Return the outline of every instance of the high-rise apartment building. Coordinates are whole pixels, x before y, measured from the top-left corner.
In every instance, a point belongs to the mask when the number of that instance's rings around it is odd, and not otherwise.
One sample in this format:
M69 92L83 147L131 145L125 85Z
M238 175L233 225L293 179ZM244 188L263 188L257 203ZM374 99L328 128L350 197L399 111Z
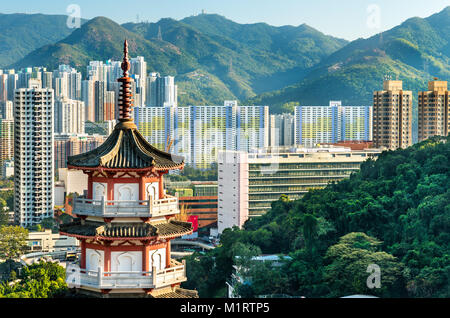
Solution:
M14 118L8 119L0 119L0 166L2 166L5 161L9 161L13 159L14 155Z
M61 97L56 99L54 108L55 114L55 133L80 134L84 134L85 130L85 107L84 102L77 100L72 100L65 97Z
M450 124L449 112L450 108L449 95L447 81L439 81L436 79L428 83L428 91L419 92L418 107L418 125L419 141L422 141L437 135L442 136L446 136L449 134Z
M402 81L395 80L385 80L383 84L383 91L374 91L373 126L373 136L374 146L378 148L384 148L394 150L400 148L406 148L412 145L412 91L404 91L402 85Z
M137 88L136 92L140 95L140 104L135 103L135 105L141 106L145 105L146 99L146 94L147 64L142 56L138 56L138 57L130 59L130 72L133 76L137 84Z
M95 95L94 99L95 103L94 110L95 108L95 122L103 122L105 118L105 111L106 91L107 93L106 86L106 82L100 81L96 81L95 84Z
M164 107L134 107L134 118L139 130L147 140L159 149L164 150L168 141L172 141L172 151L176 154L186 158L186 163L200 169L210 168L211 163L217 162L217 157L220 150L238 150L245 151L268 146L269 138L269 110L267 106L239 106L235 103L222 106L201 106L179 107L168 106Z
M11 101L0 101L0 114L1 118L9 120L13 120L14 119L13 108L13 102Z
M175 85L175 78L171 76L161 77L159 73L151 73L147 79L146 86L146 106L157 106L161 107L166 106L177 106L177 85Z
M15 221L19 226L28 227L41 223L43 219L53 217L54 166L53 161L54 154L53 145L54 115L53 111L54 103L54 93L52 89L42 89L40 81L31 80L28 88L17 89L15 92L14 107L15 124L14 129L14 147Z
M82 101L84 102L85 106L85 119L88 121L95 122L95 81L91 80L86 80L82 81Z
M295 144L295 119L294 115L286 113L287 114L282 114L270 115L270 132L269 145L273 147L280 146L291 146Z
M105 95L104 114L104 121L110 121L116 119L116 101L115 92L113 91L106 91Z
M342 106L341 102L332 101L329 106L297 106L295 109L295 144L307 147L314 147L319 144L328 143L336 143L340 141L369 141L372 137L372 118L373 114L371 106Z
M18 83L19 77L17 73L16 75L12 69L8 75L7 90L7 100L12 101L14 100L14 93L16 88L18 88Z
M54 71L52 77L53 78L52 82L53 88L55 91L55 97L64 97L75 100L80 100L82 93L82 78L81 73L78 72L73 68L67 65L60 65L57 70Z
M2 101L3 102L8 100L8 74L1 74L0 77L0 101Z

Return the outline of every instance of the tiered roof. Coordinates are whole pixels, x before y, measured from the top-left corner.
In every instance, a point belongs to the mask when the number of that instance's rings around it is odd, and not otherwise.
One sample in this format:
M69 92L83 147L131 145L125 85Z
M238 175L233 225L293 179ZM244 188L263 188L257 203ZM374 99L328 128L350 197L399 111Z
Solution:
M164 239L177 237L190 234L192 233L193 229L192 223L178 221L173 219L154 224L144 223L113 223L99 222L77 219L71 223L60 226L61 233L70 236L88 238L92 238L109 240L114 239L134 239L138 240L151 239Z

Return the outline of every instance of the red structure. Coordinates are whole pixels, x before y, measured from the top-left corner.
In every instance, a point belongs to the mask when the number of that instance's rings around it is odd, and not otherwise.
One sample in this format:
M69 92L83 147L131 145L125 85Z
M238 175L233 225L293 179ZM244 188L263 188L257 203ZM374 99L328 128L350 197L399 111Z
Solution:
M331 144L321 144L324 145L330 145L338 147L345 147L349 148L354 151L359 151L371 148L373 148L373 142L371 141L342 141L337 143Z
M123 77L117 80L122 84L119 99L120 117L119 122L107 140L98 149L68 158L68 168L81 170L88 175L88 187L87 196L75 198L72 213L78 217L72 223L61 226L61 234L74 237L80 240L81 250L80 269L79 273L70 268L67 274L67 283L79 292L99 297L117 297L192 298L198 297L196 292L181 289L180 284L186 280L186 271L184 262L180 263L171 258L170 240L193 233L192 223L178 221L174 218L179 212L177 198L166 195L163 185L164 177L170 170L184 169L184 159L161 151L150 145L140 133L130 116L132 102L131 89L132 79L127 75L130 68L127 40L124 42Z
M196 216L198 220L198 228L207 228L217 224L218 216L218 196L195 196L193 197L179 197L179 206L185 208L187 212L188 216Z

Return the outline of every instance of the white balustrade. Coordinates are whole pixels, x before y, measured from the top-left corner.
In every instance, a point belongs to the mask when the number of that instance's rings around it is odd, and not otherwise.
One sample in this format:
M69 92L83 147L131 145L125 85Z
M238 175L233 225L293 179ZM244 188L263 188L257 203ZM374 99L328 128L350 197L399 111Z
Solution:
M75 275L79 273L79 277L74 276L75 273L67 271L67 282L70 287L89 287L99 289L117 289L146 288L146 289L163 287L183 282L187 280L185 262L181 263L171 261L171 265L177 265L162 270L158 270L154 267L151 272L104 272L100 266L98 271L90 271L82 269Z
M104 197L100 200L87 199L83 197L75 197L74 200L73 213L79 215L86 215L102 217L156 217L177 214L179 213L178 204L178 198L170 196L165 197L167 198L156 200L151 199L145 201L139 200L129 201L107 200Z

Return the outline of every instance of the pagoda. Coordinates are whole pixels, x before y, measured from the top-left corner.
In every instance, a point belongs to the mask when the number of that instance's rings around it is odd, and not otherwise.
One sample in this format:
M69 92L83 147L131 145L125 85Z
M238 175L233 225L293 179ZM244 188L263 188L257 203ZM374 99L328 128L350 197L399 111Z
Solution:
M180 284L187 280L185 262L180 263L171 258L171 240L184 235L193 234L193 224L177 220L176 216L180 213L177 198L166 194L163 185L164 176L171 170L182 170L184 166L184 158L161 151L149 144L139 132L130 115L132 104L131 84L133 80L129 77L130 63L128 57L128 44L125 40L124 49L124 58L122 63L123 77L117 80L121 83L119 99L119 121L109 138L99 148L86 153L68 158L68 168L80 170L88 175L88 189L84 197L74 197L73 214L77 217L72 222L61 226L60 231L62 235L74 237L80 241L81 255L78 267L68 266L67 273L67 282L70 288L74 288L77 293L97 297L197 298L197 292L180 288Z

